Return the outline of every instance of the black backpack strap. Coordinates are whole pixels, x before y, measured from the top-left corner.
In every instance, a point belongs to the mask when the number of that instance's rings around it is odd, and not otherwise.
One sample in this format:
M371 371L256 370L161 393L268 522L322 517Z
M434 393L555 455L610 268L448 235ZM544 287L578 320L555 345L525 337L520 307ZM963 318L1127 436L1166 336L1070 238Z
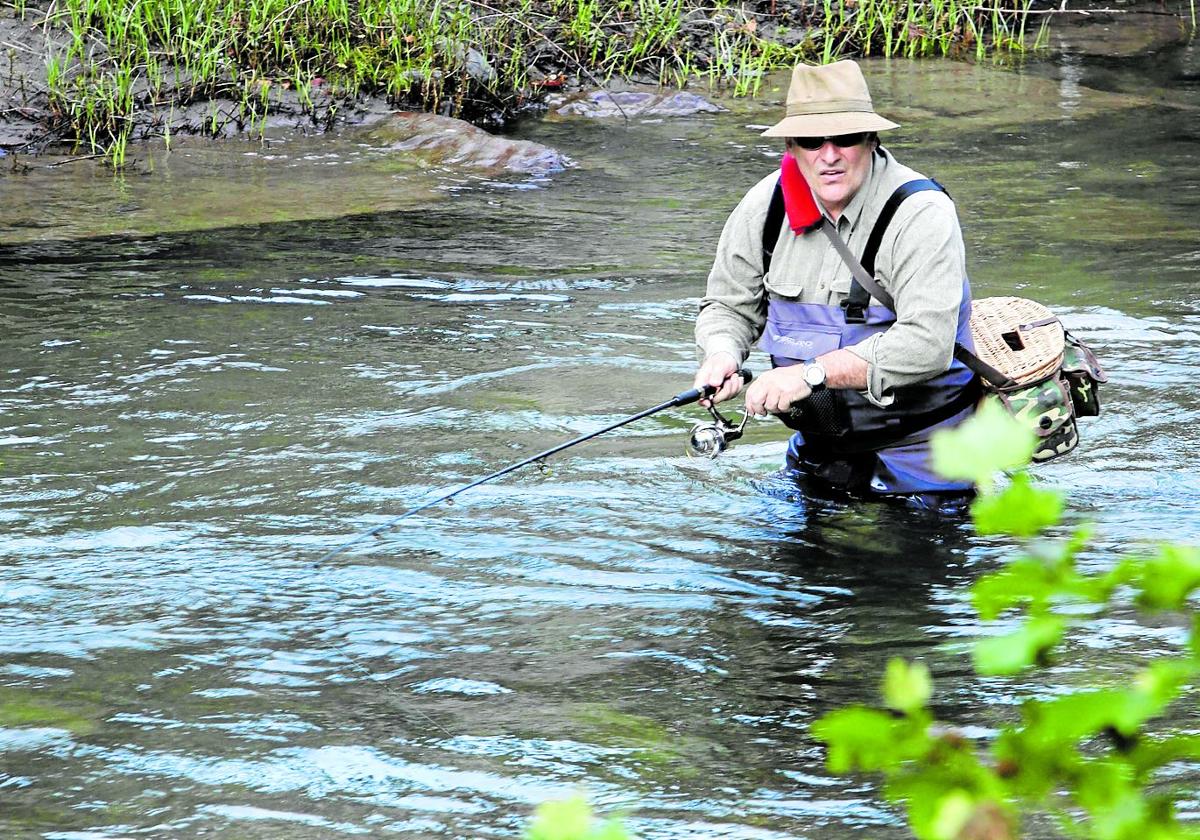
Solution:
M1006 390L1016 387L1017 383L1000 371L989 365L972 352L968 350L960 343L955 343L954 348L954 358L962 363L980 378L986 381L998 390Z
M785 213L785 204L781 178L776 184L768 209L762 235L762 252L763 276L769 272L774 248L779 236Z
M900 205L910 196L922 191L934 190L946 193L945 188L933 179L915 179L899 186L888 199L881 211L869 236L860 260L862 266L868 274L873 276L877 254L885 233ZM872 295L855 279L851 285L849 294L842 304L848 323L864 323L866 310Z

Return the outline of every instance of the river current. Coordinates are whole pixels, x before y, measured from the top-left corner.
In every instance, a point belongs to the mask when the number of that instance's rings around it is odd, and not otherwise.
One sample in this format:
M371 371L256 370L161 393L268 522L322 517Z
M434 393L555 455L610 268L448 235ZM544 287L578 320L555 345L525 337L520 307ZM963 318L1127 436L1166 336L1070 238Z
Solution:
M436 494L686 390L695 364L690 325L722 222L747 187L777 164L779 148L758 134L782 102L784 76L756 102L718 100L730 111L688 118L622 121L530 120L517 132L566 152L579 166L541 179L495 178L408 165L356 135L142 151L143 162L123 178L78 166L0 175L0 832L5 838L517 837L536 803L580 791L646 839L906 837L902 819L869 778L831 776L807 727L818 715L851 702L874 702L889 657L919 657L933 668L937 714L983 740L1014 715L1020 699L1126 677L1139 660L1176 649L1181 631L1121 614L1085 622L1051 668L1017 680L974 677L965 645L988 632L964 599L970 583L1020 550L1014 543L886 505L805 499L774 478L786 446L783 427L762 422L716 462L684 457L684 439L700 408L673 409L436 507L322 565L320 554ZM1071 493L1071 520L1096 523L1084 564L1098 569L1164 538L1200 543L1197 374L1200 367L1200 93L1194 44L1143 60L1065 58L1017 70L946 62L869 62L876 108L904 125L886 143L901 160L945 183L960 208L975 295L1016 294L1043 301L1096 350L1110 374L1100 418L1082 420L1080 449L1036 474Z

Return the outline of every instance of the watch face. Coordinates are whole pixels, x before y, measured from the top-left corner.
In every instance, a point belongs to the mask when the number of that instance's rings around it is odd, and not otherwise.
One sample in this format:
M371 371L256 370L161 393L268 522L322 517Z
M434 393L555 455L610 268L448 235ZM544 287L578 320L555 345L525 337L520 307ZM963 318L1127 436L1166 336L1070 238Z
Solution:
M811 387L823 385L825 380L825 371L820 364L810 364L806 367L804 377L807 384Z

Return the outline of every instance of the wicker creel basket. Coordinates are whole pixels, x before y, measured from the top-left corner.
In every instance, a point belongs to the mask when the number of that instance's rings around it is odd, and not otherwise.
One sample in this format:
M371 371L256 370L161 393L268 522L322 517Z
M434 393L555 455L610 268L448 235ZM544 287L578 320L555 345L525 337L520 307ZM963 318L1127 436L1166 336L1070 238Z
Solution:
M973 301L970 328L975 347L975 354L983 361L1006 375L1018 385L1029 385L1050 377L1062 364L1065 342L1064 327L1049 309L1034 301L1017 297L989 297Z

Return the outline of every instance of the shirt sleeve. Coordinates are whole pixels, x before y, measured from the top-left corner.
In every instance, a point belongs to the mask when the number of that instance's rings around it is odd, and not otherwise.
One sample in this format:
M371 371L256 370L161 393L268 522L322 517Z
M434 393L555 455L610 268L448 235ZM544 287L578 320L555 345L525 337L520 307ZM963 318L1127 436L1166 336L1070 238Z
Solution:
M750 190L727 219L718 244L714 262L708 277L706 292L700 303L695 328L695 338L701 360L714 353L722 351L731 353L739 364L743 362L764 328L766 317L766 297L764 291L762 251L762 229L774 182L773 178L766 178Z
M899 210L883 240L877 260L877 279L894 297L897 321L888 329L848 348L868 363L868 400L883 408L894 402L894 389L929 379L949 369L957 336L959 310L965 287L965 247L953 203L944 194L928 192L911 196Z

